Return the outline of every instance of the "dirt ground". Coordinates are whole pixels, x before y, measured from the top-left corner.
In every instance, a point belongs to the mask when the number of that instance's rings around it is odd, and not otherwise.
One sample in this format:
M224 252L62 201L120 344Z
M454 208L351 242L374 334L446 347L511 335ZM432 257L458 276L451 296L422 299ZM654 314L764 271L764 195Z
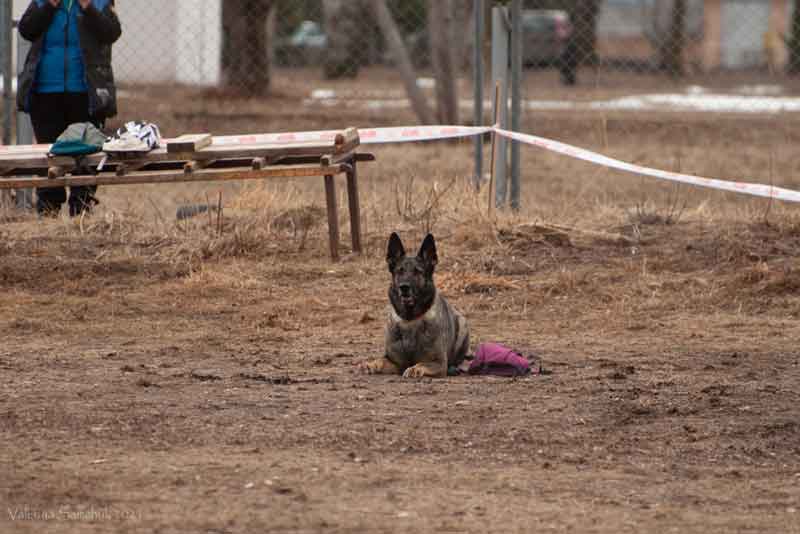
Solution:
M365 255L351 254L342 188L342 262L328 262L321 184L315 182L102 188L98 213L83 220L39 220L7 210L0 219L0 529L4 532L690 532L800 532L800 219L794 206L688 188L680 189L530 150L523 153L524 204L520 214L485 218L485 190L478 197L462 184L471 171L469 143L375 147L378 162L361 166ZM481 341L498 341L541 358L545 374L517 379L460 376L436 381L357 375L357 363L381 355L388 275L383 257L389 232L397 229L412 248L430 228L439 243L438 286L471 323L473 349ZM672 168L677 153L685 169L721 177L744 176L797 188L791 151L794 118L714 121L682 136L690 117L605 120L608 152ZM286 105L289 97L274 97L269 128L362 124L354 114L341 121ZM570 126L586 147L605 143L597 122L584 117L554 116L535 123L542 129ZM176 223L173 211L179 204L213 198L224 194L224 213ZM773 139L776 130L786 144L748 144L749 139ZM736 137L722 137L719 124L727 124ZM197 103L172 107L172 118Z

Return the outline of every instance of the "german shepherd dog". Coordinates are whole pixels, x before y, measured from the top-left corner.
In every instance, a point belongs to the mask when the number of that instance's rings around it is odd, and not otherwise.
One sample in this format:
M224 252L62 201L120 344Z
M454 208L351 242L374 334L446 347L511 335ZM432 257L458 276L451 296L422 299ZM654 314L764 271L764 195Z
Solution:
M386 260L392 277L388 293L389 298L388 317L385 334L385 357L363 364L362 369L366 373L401 374L406 378L437 377L447 377L448 366L457 366L464 360L469 344L469 334L466 319L448 303L435 287L433 278L434 270L438 260L434 238L430 233L426 236L417 255L412 257L407 256L401 240L397 233L392 233L388 243Z

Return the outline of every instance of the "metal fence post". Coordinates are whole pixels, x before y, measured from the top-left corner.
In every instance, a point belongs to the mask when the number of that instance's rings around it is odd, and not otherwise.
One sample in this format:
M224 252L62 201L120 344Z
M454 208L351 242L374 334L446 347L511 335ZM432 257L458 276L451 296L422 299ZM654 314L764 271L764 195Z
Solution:
M3 104L3 122L2 145L10 145L12 141L12 133L11 128L12 124L13 102L12 84L13 76L12 71L13 69L12 0L0 0L0 53L2 58Z
M499 113L494 110L498 120L498 126L505 129L508 117L508 85L509 37L510 23L507 9L503 7L493 7L492 12L492 80L494 84L500 83L499 97L494 105L499 106ZM505 137L497 136L497 156L494 162L494 174L496 182L495 201L497 207L501 207L505 204L507 193L507 143Z
M511 6L511 130L516 132L520 131L521 111L521 85L522 63L522 30L521 26L522 0L513 0ZM520 147L518 142L511 140L511 166L510 189L510 203L512 210L518 211L520 207Z
M475 29L473 48L472 67L473 94L472 119L476 126L482 126L483 120L483 0L473 0L472 6ZM483 136L475 135L475 189L479 188L483 177Z
M473 118L474 126L479 126L483 124L483 53L484 27L484 4L483 0L473 0L474 22L474 53L473 58L474 104L473 109L474 113ZM483 156L483 138L480 134L474 137L474 152L475 166L474 185L476 189L480 187L483 171L482 172Z
M22 144L26 145L33 144L34 138L33 128L28 113L17 112L16 131L16 144ZM24 67L25 59L30 48L31 43L23 38L17 31L17 79ZM23 189L21 190L16 190L16 202L17 208L27 210L33 207L33 189ZM17 27L15 22L14 27Z

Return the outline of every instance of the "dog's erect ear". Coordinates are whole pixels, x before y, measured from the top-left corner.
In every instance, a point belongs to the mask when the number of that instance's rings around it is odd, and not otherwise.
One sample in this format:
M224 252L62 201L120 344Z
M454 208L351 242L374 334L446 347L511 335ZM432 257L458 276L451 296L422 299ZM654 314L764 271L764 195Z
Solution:
M422 244L418 254L419 258L432 268L435 267L438 262L438 258L436 250L435 240L432 234L427 234Z
M398 234L393 232L390 237L388 243L386 260L388 265L389 271L393 272L396 265L406 254L403 244Z

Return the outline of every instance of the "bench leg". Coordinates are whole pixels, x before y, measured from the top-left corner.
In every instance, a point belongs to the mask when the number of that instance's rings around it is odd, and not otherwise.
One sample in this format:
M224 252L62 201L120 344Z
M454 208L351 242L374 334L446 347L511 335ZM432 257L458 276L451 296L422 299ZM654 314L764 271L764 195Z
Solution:
M359 197L356 161L353 159L351 163L351 170L347 172L347 185L349 209L351 229L352 248L354 252L360 254L362 253Z
M333 174L324 176L326 196L329 236L329 241L331 260L335 262L339 261L339 239L338 216L338 212L336 196L335 180Z

